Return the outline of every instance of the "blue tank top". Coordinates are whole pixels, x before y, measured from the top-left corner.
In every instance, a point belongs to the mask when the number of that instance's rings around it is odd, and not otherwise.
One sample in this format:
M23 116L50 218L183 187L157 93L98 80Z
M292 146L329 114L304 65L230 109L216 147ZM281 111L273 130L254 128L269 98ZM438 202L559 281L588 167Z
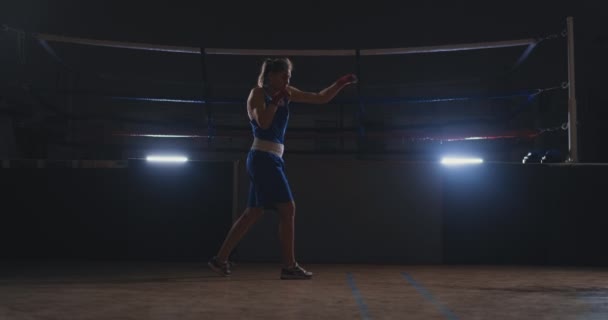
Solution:
M274 142L284 144L284 138L289 118L289 102L286 97L283 101L284 105L278 106L271 124L266 130L260 127L255 119L252 119L250 122L252 129L254 137L260 139ZM265 92L265 101L267 105L271 102L272 98Z

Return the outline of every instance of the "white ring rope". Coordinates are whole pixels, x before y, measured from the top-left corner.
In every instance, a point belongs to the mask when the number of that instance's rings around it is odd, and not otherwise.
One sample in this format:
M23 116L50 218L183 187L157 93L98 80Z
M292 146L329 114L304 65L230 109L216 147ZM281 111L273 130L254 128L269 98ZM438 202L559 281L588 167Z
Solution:
M538 42L535 38L517 40L473 43L446 45L380 49L364 49L360 50L360 56L391 55L424 53L458 51L486 49L525 46ZM95 46L152 51L193 54L201 54L201 49L196 47L174 46L129 42L90 39L70 37L38 33L40 34L33 34L36 38L47 41ZM212 48L204 48L205 54L220 55L272 56L356 56L356 50L282 50L248 49Z

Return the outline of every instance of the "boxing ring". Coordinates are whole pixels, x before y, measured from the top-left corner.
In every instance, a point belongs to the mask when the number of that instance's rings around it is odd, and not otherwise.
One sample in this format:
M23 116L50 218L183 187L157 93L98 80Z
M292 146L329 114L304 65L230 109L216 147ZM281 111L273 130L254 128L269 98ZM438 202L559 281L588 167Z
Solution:
M567 130L568 134L567 155L562 157L565 162L578 163L577 101L576 97L573 17L568 17L564 31L540 37L500 41L413 47L377 49L324 50L276 50L213 48L177 46L80 38L42 33L27 33L4 25L4 30L18 34L20 38L31 37L41 44L44 50L59 63L63 63L62 59L54 50L50 43L57 43L95 47L102 47L173 54L196 55L200 56L201 94L197 99L187 99L176 97L129 96L104 96L112 101L122 101L202 105L208 130L155 132L126 132L116 131L111 134L116 137L186 139L205 139L211 142L223 137L228 139L249 135L248 130L228 126L224 129L215 116L216 111L224 105L234 105L243 103L242 99L219 99L210 94L210 87L214 84L208 73L209 61L210 56L245 56L332 57L354 59L353 69L360 79L356 87L355 97L337 98L334 104L356 106L355 127L348 129L322 130L316 134L322 138L337 138L344 146L344 139L361 141L372 139L390 139L404 143L408 141L436 141L440 143L460 141L477 141L503 139L534 139L543 134ZM513 67L517 68L525 62L535 49L545 43L566 37L567 65L567 78L545 87L478 95L468 95L405 97L376 97L366 96L362 93L369 79L360 70L365 66L361 59L368 57L376 57L458 52L481 50L524 47ZM372 105L428 104L485 101L498 101L520 98L520 107L513 113L522 112L536 99L545 93L568 89L567 119L555 126L531 129L510 129L491 132L454 132L446 134L416 131L417 126L398 126L392 130L368 130L365 117ZM288 131L288 139L301 139L312 137L306 128L295 128Z

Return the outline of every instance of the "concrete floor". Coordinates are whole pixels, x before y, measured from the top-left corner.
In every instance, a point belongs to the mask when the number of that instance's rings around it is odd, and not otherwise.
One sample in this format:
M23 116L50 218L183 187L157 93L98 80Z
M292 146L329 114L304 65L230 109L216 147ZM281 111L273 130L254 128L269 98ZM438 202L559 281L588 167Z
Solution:
M0 319L261 319L554 319L608 319L608 269L540 267L444 266L305 265L316 274L312 281L280 281L278 265L256 264L243 264L236 267L231 278L222 278L209 271L204 264L164 263L84 262L70 263L12 263L0 265Z

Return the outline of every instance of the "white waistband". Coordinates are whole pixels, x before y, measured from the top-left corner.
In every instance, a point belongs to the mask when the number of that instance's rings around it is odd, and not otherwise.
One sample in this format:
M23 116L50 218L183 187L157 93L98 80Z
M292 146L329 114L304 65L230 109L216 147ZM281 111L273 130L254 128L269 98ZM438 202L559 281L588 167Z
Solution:
M259 138L254 138L254 140L251 149L254 150L262 151L272 153L278 156L278 157L282 157L284 150L284 145L282 144L266 140L258 139Z

